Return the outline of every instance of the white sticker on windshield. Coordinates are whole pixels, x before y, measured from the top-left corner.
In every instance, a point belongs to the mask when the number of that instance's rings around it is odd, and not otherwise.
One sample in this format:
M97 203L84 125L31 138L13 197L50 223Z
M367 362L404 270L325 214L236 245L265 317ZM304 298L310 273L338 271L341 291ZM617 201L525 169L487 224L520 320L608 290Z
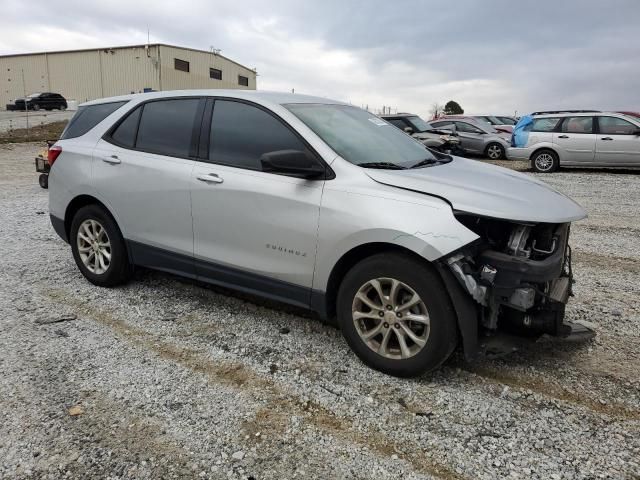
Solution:
M389 125L388 123L383 120L379 118L373 117L374 118L369 118L368 120L378 126L382 126Z

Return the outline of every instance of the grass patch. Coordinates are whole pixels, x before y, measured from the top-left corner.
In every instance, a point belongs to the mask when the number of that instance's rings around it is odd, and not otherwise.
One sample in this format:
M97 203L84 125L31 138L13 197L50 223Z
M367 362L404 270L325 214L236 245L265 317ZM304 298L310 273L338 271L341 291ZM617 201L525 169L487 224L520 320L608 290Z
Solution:
M68 122L67 120L63 120L41 125L36 125L28 129L24 128L10 130L4 132L0 132L0 144L10 143L43 142L47 140L57 140L61 134Z

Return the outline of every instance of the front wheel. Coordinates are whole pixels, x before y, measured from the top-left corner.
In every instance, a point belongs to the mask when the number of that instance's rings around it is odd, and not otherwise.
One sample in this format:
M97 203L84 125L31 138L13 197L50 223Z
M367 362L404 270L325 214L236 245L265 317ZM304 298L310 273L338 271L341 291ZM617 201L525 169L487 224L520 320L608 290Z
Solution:
M34 111L39 111L41 107L40 106L39 104L35 104L33 108Z
M542 150L535 153L531 160L531 164L532 168L535 172L542 173L549 173L553 172L557 170L559 166L559 159L556 153L550 150Z
M74 259L82 274L92 283L99 286L110 287L126 282L130 275L130 267L124 240L114 220L103 208L97 205L88 205L78 210L73 219L71 227L70 240Z
M505 158L505 150L503 146L497 143L490 143L485 150L485 154L489 159L493 160L497 160Z
M359 358L370 367L391 375L402 377L416 376L435 369L449 357L457 342L456 318L447 292L437 272L421 260L405 254L388 253L375 255L360 262L347 273L340 287L337 303L338 321L346 341Z

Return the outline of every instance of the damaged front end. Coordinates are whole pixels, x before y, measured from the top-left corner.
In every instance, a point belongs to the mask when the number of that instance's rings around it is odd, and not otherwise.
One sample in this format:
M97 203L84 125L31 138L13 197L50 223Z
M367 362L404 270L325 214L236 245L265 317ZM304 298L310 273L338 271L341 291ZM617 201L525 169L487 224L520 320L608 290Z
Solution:
M579 337L590 338L594 333L582 325L564 321L565 306L572 293L573 276L571 266L571 249L568 242L571 223L536 223L514 222L457 212L456 219L481 238L442 260L441 270L448 270L473 302L472 308L466 298L467 308L462 314L469 316L471 310L475 310L476 342L474 346L472 331L463 332L466 354L483 350L513 351L514 345L503 340L515 337L536 338L543 334L564 337ZM460 318L460 305L456 305L456 297L452 297Z

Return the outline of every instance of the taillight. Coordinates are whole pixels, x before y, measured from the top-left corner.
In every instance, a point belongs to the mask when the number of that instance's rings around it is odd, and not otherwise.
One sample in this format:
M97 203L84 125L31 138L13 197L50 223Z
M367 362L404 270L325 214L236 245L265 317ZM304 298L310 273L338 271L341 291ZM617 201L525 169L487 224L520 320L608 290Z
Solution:
M50 166L52 166L62 151L62 147L60 146L53 146L48 149L47 156L47 160Z

